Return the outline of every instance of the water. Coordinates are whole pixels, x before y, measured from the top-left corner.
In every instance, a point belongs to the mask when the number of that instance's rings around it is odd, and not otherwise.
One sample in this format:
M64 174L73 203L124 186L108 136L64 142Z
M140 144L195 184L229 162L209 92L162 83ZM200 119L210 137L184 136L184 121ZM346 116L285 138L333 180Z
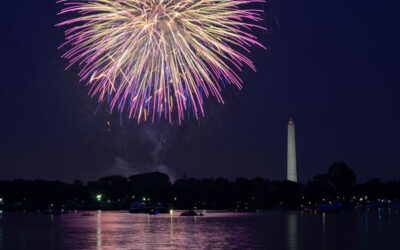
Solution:
M27 249L32 250L61 249L210 249L278 249L287 250L372 249L380 249L391 250L400 249L398 237L400 236L400 212L384 209L380 210L349 211L339 214L302 214L298 212L288 212L268 211L257 214L248 214L213 212L206 212L204 217L179 217L178 212L173 215L159 215L153 216L141 214L131 214L124 212L89 212L95 216L82 216L82 213L72 213L61 216L44 215L35 213L6 213L0 214L0 249L10 250Z

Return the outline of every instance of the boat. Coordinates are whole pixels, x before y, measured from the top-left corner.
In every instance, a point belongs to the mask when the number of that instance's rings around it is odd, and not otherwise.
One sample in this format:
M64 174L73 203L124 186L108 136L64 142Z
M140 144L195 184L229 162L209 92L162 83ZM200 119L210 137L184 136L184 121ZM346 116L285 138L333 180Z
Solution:
M332 201L334 202L324 203L320 203L317 208L317 211L320 212L340 212L343 208L343 206L341 202L339 201Z
M311 206L306 206L302 207L300 211L306 213L316 213L317 211L316 207L309 205Z
M151 209L149 213L147 214L152 215L156 215L160 213L160 211L158 210Z
M184 212L183 212L179 215L182 216L204 216L202 213L198 214L194 211L193 210L189 210Z
M334 200L336 201L320 203L316 205L307 205L301 208L300 211L306 213L321 213L332 212L337 213L342 211L343 209L343 205L340 201Z

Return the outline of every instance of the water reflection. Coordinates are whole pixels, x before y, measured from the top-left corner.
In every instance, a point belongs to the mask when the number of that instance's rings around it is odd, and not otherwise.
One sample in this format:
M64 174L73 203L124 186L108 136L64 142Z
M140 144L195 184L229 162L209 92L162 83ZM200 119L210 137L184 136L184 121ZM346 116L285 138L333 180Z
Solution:
M327 249L327 244L326 227L326 213L324 213L326 212L322 213L322 246L324 250Z
M377 209L378 213L378 220L377 224L378 222L377 228L378 226L378 237L381 238L382 238L382 209L380 208Z
M1 223L0 226L0 249L2 249L2 247L1 247L3 244L3 230L1 226ZM2 220L3 216L3 212L4 211L0 210L0 221Z
M102 246L102 236L101 223L101 219L102 211L99 210L97 213L97 246L98 250L101 250Z
M174 231L173 233L174 229L173 216L172 212L170 215L170 244L172 244L174 236Z
M369 246L369 209L366 209L368 210L364 212L364 220L362 220L363 225L362 229L363 233L363 246L364 248L368 248Z
M388 226L387 229L388 227L387 239L385 240L390 240L391 238L391 208L388 208Z
M288 249L291 250L297 250L298 248L298 214L294 212L289 212L287 215L287 219L288 245Z
M363 210L359 212L350 211L338 214L303 214L295 212L283 212L269 211L258 214L254 214L210 212L203 217L180 217L178 213L152 216L143 214L130 214L126 212L91 212L91 216L84 216L80 213L72 213L61 216L46 216L35 213L5 213L0 219L0 249L27 249L31 250L64 249L95 249L99 250L118 249L272 249L289 250L312 249L324 250L343 249L361 250L376 249L398 249L396 236L400 234L400 214L394 210L382 209L379 216L378 210Z

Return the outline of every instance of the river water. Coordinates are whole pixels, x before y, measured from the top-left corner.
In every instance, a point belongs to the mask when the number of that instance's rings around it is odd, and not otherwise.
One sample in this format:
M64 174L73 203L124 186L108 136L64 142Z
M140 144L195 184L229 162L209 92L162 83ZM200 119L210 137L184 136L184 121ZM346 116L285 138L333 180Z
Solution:
M81 212L67 214L60 216L43 215L36 213L19 213L5 212L0 215L0 249L9 250L27 249L31 250L64 249L216 249L254 249L311 250L342 249L346 250L367 249L375 249L396 250L400 249L400 212L386 209L374 210L348 211L337 214L303 214L299 212L293 212L267 211L258 213L244 213L204 212L205 216L201 217L180 217L178 212L172 215L157 215L133 214L125 212L90 212L91 216L82 216Z

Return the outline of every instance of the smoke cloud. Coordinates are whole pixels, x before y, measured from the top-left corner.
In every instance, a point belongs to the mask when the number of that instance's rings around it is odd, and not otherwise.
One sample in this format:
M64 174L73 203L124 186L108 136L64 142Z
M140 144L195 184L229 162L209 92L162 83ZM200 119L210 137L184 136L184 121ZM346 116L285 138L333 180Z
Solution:
M127 177L132 175L157 171L168 175L172 183L176 180L176 173L165 163L167 156L169 147L168 141L173 130L169 129L165 129L161 126L148 126L145 125L136 127L135 145L144 145L140 147L131 147L122 141L121 142L120 151L121 155L115 156L111 168L106 169L103 174L106 175L121 175ZM129 133L122 132L122 137L129 137Z

